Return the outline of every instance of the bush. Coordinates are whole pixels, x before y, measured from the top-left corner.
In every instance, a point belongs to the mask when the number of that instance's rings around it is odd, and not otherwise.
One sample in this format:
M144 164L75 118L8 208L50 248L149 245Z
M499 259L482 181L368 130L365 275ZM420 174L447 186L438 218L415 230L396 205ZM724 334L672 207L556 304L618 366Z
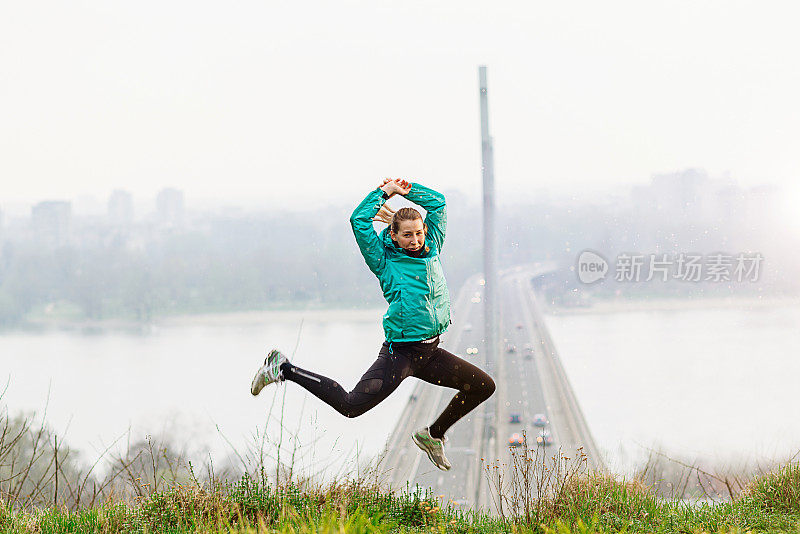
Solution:
M744 493L743 500L750 503L767 512L777 512L793 514L800 514L800 463L789 463L775 471L753 481Z
M614 518L623 518L627 521L643 521L658 508L657 500L651 490L638 481L618 480L608 473L592 472L585 476L574 479L567 485L562 496L554 501L553 516L570 516L578 518L591 518L597 515L612 523Z

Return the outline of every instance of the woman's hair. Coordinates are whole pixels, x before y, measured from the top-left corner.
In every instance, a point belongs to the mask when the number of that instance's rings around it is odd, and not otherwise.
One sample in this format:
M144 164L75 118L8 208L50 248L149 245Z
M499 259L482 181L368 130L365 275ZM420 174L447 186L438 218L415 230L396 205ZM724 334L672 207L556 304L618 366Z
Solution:
M408 207L404 207L399 209L393 214L390 226L392 232L398 235L400 228L400 222L405 221L411 221L422 218L421 214L416 209ZM427 225L423 225L423 230L426 237L427 237ZM425 249L425 253L430 251L426 240Z

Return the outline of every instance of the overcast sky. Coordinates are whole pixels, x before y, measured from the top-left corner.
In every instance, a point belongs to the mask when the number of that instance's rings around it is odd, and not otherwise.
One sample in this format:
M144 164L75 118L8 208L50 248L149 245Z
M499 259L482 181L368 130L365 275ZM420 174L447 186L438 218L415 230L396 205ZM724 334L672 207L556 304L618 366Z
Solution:
M443 190L457 188L474 197L480 192L478 64L488 65L491 127L495 139L497 190L505 197L540 188L606 189L648 181L651 174L701 166L715 176L727 173L742 185L795 183L800 175L800 91L798 11L793 2L559 2L379 1L349 2L47 1L8 1L0 3L0 204L91 194L103 200L115 188L129 189L138 198L150 198L165 185L184 189L188 199L213 199L228 203L296 205L300 200L317 206L332 198L358 200L384 176L405 176Z

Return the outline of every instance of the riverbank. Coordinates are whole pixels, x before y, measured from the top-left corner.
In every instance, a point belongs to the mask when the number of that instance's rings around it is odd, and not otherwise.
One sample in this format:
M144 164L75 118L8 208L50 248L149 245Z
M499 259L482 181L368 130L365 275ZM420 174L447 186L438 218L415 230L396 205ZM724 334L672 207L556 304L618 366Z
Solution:
M385 312L385 308L375 308L371 307L362 309L339 309L335 308L325 309L297 310L270 310L218 313L191 315L182 315L167 317L159 320L157 324L164 327L177 326L219 326L248 325L279 322L298 324L302 321L307 322L328 322L332 320L360 322L365 321L372 322L380 319Z
M617 299L597 300L584 307L572 307L560 306L540 299L539 302L545 305L544 312L553 315L601 314L622 313L640 311L669 311L711 309L752 309L771 308L800 305L800 297L764 296L739 296L737 297L676 298L630 299Z
M385 314L385 308L371 307L361 309L353 308L332 308L255 310L205 313L189 313L159 316L147 321L122 318L112 318L95 320L83 318L39 315L13 327L7 327L0 332L58 330L89 333L104 331L116 331L136 333L145 333L161 327L198 326L249 326L268 323L298 324L302 321L307 322L318 322L335 320L355 322L373 321Z
M193 326L249 326L274 322L298 324L302 321L307 322L329 321L333 319L342 321L371 322L385 314L385 307L371 306L366 308L280 308L276 309L201 313L189 313L159 316L148 321L139 321L123 318L112 318L97 320L71 317L38 315L13 328L9 327L6 331L23 330L55 330L76 331L88 333L104 331L147 332L160 327ZM544 312L551 315L608 314L641 311L668 311L710 309L754 309L800 305L800 297L766 296L739 296L733 297L618 299L596 300L588 306L562 306L540 299L540 303L544 305Z

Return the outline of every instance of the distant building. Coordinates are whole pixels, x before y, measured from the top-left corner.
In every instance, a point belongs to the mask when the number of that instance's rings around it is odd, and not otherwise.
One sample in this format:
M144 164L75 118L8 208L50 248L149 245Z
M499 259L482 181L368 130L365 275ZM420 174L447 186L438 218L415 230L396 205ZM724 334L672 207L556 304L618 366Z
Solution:
M66 201L44 201L33 206L32 210L31 223L35 238L40 244L49 247L56 247L65 245L69 242L72 214L72 210L71 203Z
M710 191L710 183L708 175L704 170L696 169L687 169L678 172L653 175L651 181L652 205L657 213L663 216L673 218L698 218L704 213Z
M751 187L747 192L746 217L746 224L748 228L761 231L768 233L773 232L786 222L781 220L781 204L784 192L777 186L768 184Z
M157 209L157 217L160 224L167 226L178 226L182 225L184 216L184 196L182 191L170 188L167 188L160 191L156 199Z
M658 225L690 222L712 226L728 223L740 218L744 209L744 193L731 179L711 179L704 170L690 168L678 172L653 175L650 184L646 186L636 186L630 192L635 211L643 218L657 219Z
M117 225L128 225L133 222L134 212L132 195L126 191L117 189L113 191L109 197L108 202L108 218L111 223Z
M731 184L721 186L716 192L714 207L716 211L716 215L720 220L740 224L744 224L747 211L746 199L745 191L736 185Z

